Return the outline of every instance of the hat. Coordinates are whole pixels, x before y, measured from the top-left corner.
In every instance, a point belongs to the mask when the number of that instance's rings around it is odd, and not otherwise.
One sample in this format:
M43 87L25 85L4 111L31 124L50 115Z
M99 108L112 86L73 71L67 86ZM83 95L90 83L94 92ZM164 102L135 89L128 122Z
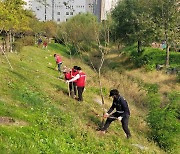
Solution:
M110 93L109 97L116 95L119 95L119 91L116 89L114 89L110 91Z
M77 70L78 66L75 66L72 68Z
M82 70L81 67L77 67L77 70Z

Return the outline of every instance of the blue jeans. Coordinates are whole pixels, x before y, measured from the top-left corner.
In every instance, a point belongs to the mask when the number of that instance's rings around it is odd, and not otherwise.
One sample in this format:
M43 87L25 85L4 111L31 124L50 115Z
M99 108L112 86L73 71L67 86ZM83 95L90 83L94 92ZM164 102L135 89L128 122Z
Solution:
M58 71L61 72L61 67L62 63L59 63L58 66Z

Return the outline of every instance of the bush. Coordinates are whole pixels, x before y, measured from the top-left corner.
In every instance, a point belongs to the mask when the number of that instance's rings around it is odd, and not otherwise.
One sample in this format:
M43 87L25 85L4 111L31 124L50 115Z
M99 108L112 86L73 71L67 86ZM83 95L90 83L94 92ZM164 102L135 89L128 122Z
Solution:
M23 43L24 46L29 46L34 45L34 37L32 36L26 36L20 39Z
M177 120L176 117L176 112L169 107L167 107L163 109L155 109L151 111L148 115L147 120L149 125L151 129L151 138L158 143L159 146L166 151L172 151L176 148L178 144L176 140L176 137L180 130L180 125Z
M144 84L144 88L147 92L148 90L148 93L154 93L152 94L158 93L159 88L158 84L152 84L146 83Z
M180 110L180 106L179 102L180 98L180 93L178 92L173 92L169 94L168 93L169 103L164 108L160 108L157 106L151 107L151 110L148 115L147 120L149 125L151 129L151 133L150 134L152 139L158 143L160 147L167 151L171 151L172 152L180 143L180 141L176 141L180 138L178 138L178 134L180 134L180 124L178 121L178 119L180 115L179 110ZM150 101L152 101L157 102L159 101L155 99L158 97L154 97L153 95L153 97L149 97Z
M13 51L20 52L23 47L23 43L19 41L17 41L13 43Z

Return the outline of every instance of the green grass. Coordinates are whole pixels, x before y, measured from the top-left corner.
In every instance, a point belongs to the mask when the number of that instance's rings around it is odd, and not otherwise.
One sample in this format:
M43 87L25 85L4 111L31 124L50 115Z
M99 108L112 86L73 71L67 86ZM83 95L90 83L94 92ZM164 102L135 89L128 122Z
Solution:
M84 94L85 98L85 102L79 104L77 101L68 97L68 93L67 84L57 79L58 75L58 72L54 70L55 62L53 55L55 53L59 53L64 56L63 60L67 65L69 61L67 51L62 45L52 44L47 48L50 50L44 50L34 47L25 47L19 54L11 53L7 54L10 61L13 67L13 70L10 69L4 56L0 55L0 113L0 117L10 117L14 119L15 123L11 123L10 125L0 124L0 154L15 153L19 154L22 153L61 153L65 154L76 153L105 153L109 154L122 153L163 153L156 145L146 139L147 136L143 133L137 130L132 120L129 128L132 130L133 138L129 140L126 139L120 123L116 122L111 125L108 133L104 136L98 135L96 130L101 122L101 118L94 113L102 114L102 106L94 102L92 97L96 95L98 86L94 87L89 84L93 82L97 83L93 70L88 66L84 64L78 59L74 59L73 63L82 66L86 71L89 77L88 82L87 89ZM142 144L148 147L148 151L143 151L132 145L133 144ZM108 87L104 87L104 94L108 94ZM137 117L131 117L138 123Z

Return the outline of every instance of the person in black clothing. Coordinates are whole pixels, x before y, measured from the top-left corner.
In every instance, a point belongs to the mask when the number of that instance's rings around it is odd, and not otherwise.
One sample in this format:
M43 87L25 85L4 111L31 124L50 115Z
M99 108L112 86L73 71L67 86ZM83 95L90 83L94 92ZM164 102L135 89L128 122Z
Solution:
M105 115L104 113L104 118L108 118L107 119L104 125L101 129L101 132L104 133L105 133L105 132L110 125L112 121L116 120L120 120L122 124L122 127L124 131L126 134L127 138L131 137L131 135L130 131L128 127L128 123L130 114L129 108L126 100L121 96L120 95L118 90L116 89L114 89L110 91L110 95L109 96L113 98L113 103L109 110ZM115 111L112 115L111 113L116 107L116 113Z

